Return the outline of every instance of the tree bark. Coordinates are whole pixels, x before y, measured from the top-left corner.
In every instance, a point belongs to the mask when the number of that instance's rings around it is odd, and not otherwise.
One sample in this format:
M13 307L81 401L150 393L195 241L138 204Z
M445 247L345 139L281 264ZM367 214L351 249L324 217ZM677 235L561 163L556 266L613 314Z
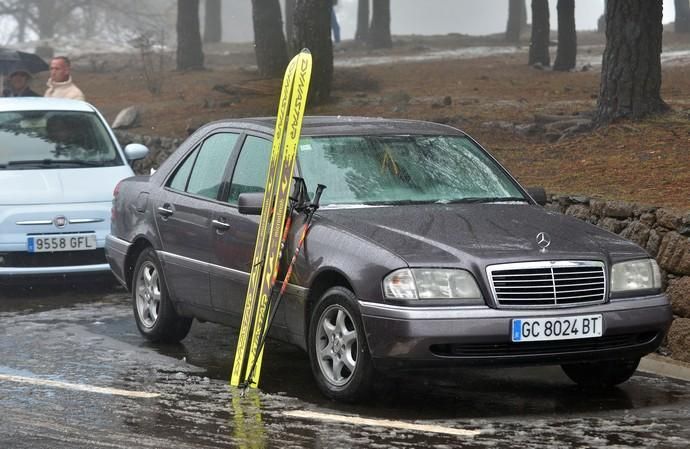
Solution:
M176 25L177 35L177 70L199 70L203 69L204 57L202 46L199 23L199 0L177 0L177 21Z
M608 0L606 12L606 34L607 42L603 57L600 92L598 101L597 124L604 124L620 118L629 118L638 119L654 113L664 112L669 108L660 97L661 76L661 66L660 57L662 46L662 4L661 0L651 1L625 0Z
M558 42L557 53L553 69L559 71L567 71L575 68L577 52L577 38L575 24L575 4L574 0L558 0L557 6L558 14Z
M690 33L690 2L687 0L675 0L675 18L674 31L677 33Z
M222 17L221 0L205 0L205 11L204 34L203 41L206 43L217 43L222 41Z
M294 36L294 13L296 4L296 0L285 0L285 27L286 41L289 53L292 54L298 52L293 48Z
M372 9L372 18L369 31L368 42L372 48L392 48L392 41L390 27L390 21L391 17L390 12L390 0L373 0Z
M355 40L359 42L367 42L368 38L369 30L370 8L370 0L358 0L357 21L357 25L355 37Z
M524 20L523 13L526 17L524 0L509 0L509 9L508 20L506 29L505 40L510 43L519 43Z
M548 0L532 0L531 4L532 16L532 24L531 39L529 53L529 65L540 64L545 67L550 66L550 56L549 52L550 34L550 17Z
M278 0L252 0L253 12L253 19L255 51L259 73L263 76L272 77L278 77L282 75L288 63L287 47L284 35L280 5Z
M295 34L295 49L307 48L311 51L313 59L313 68L308 103L313 104L321 104L326 102L330 97L333 73L333 44L331 38L331 3L323 0L297 0L294 16Z

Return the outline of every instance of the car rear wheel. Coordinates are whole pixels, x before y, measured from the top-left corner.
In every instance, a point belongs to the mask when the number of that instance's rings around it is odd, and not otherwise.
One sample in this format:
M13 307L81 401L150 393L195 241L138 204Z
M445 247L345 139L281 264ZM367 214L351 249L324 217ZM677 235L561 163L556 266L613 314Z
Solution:
M576 383L584 387L601 389L608 388L621 384L628 380L635 372L639 364L640 358L629 360L616 360L562 365L562 369L569 378Z
M132 296L134 313L137 326L142 335L151 341L176 343L185 338L189 331L193 319L179 316L174 309L168 295L167 287L163 277L160 263L153 249L148 247L139 255L135 269L135 275L132 288Z
M356 296L349 290L342 287L333 287L324 293L313 310L310 322L309 341L309 353L312 371L319 388L327 397L341 401L354 402L362 399L370 390L373 379L373 368L360 316L356 306Z

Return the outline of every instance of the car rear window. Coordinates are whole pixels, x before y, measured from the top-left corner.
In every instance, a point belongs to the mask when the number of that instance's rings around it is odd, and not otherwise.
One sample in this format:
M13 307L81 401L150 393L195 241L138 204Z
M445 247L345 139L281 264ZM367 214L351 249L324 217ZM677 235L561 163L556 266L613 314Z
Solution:
M13 170L44 168L81 168L122 165L124 164L107 130L106 126L95 113L66 111L19 111L15 112L0 112L0 169Z

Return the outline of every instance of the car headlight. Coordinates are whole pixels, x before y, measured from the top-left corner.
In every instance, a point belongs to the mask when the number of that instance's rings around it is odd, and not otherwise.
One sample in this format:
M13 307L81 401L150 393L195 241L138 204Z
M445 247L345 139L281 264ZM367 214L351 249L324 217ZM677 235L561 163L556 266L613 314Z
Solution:
M471 274L465 270L451 269L434 269L418 268L416 269L401 269L393 272L384 278L383 284L385 298L401 300L432 299L481 299L481 294L476 282Z
M643 259L614 264L612 268L611 285L611 293L622 292L627 292L636 290L657 289L661 289L661 278L659 266L654 259Z

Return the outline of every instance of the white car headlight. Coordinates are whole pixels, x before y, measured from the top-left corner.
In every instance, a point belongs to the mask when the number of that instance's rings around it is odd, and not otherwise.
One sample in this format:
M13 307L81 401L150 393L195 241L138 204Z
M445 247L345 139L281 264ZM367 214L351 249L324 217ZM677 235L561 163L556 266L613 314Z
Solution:
M464 270L452 269L419 268L415 269L401 269L390 274L383 280L384 294L387 299L409 300L422 299L481 299L481 294L476 282L471 274Z
M627 292L636 290L655 289L661 288L661 278L659 266L654 259L643 259L618 263L613 265L611 279L611 293L622 292Z

